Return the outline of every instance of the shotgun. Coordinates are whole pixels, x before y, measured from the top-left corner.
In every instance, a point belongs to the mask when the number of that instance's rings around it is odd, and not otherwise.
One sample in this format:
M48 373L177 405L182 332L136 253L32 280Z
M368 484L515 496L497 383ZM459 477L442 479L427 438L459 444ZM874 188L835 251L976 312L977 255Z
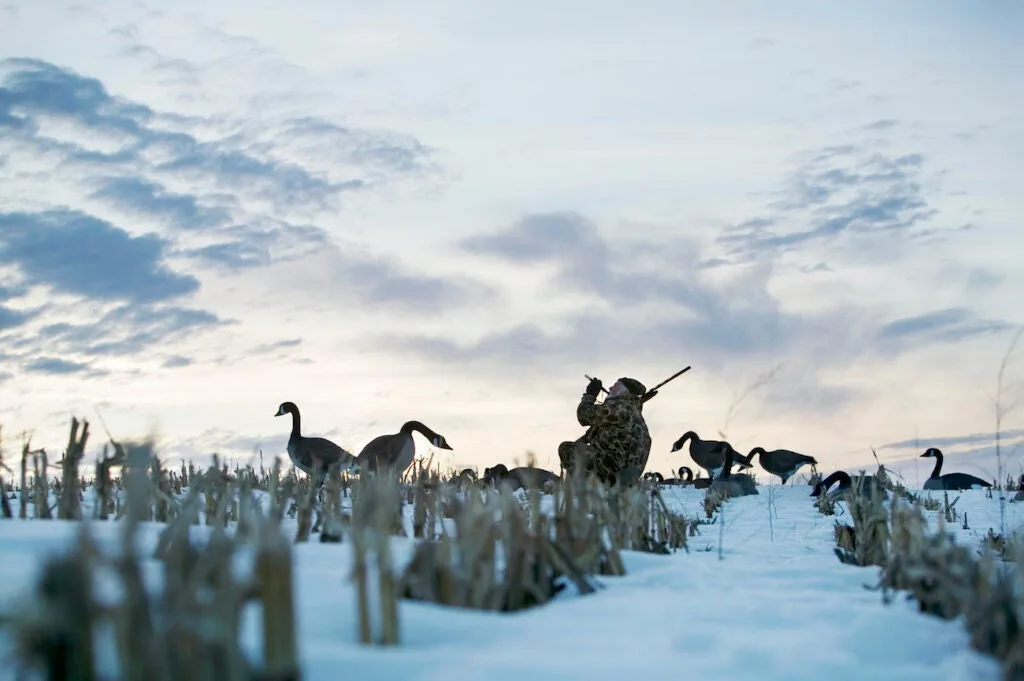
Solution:
M659 389L679 376L687 372L693 367L688 366L677 372L668 378L658 384L646 392L641 399L641 404L653 398ZM593 380L589 375L584 374L584 376L588 381ZM607 394L608 390L602 386L601 391Z

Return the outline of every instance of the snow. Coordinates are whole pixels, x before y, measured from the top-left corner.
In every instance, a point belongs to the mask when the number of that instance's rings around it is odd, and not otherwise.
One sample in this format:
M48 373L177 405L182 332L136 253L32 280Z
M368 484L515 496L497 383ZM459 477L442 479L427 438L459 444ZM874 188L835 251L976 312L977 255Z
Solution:
M358 645L354 586L350 583L351 545L310 543L295 545L295 578L303 678L309 681L333 681L340 678L370 678L421 681L457 678L543 681L561 679L698 678L778 680L821 679L999 679L998 662L972 651L961 620L947 622L922 614L901 596L886 606L880 593L863 588L875 584L879 570L841 564L832 552L834 520L843 520L843 504L837 504L838 516L823 516L813 507L807 485L761 484L759 495L729 500L717 524L701 526L701 535L690 538L690 551L667 556L625 552L626 577L595 577L605 588L584 597L567 590L550 604L514 614L476 612L407 601L400 602L401 645L389 648ZM40 561L70 544L80 524L62 521L0 520L0 605L6 612L32 584ZM970 529L952 528L961 543L977 546L990 527L999 532L999 501L980 491L949 493L961 497L955 508L967 512ZM703 490L666 488L662 492L673 506L701 518ZM94 534L105 548L117 545L119 522L92 523ZM1024 515L1024 504L1006 503L1005 528L1018 528ZM247 613L246 646L256 656L259 647L255 613ZM150 555L161 525L144 523L139 544ZM393 544L400 564L409 559L414 540L396 537ZM16 678L13 665L0 666L0 681ZM285 530L293 537L295 521L286 519Z

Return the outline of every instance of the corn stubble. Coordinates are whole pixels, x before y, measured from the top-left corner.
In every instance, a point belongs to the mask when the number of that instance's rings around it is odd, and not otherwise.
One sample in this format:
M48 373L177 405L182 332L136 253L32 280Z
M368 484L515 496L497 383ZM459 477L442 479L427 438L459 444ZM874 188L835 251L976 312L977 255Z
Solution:
M884 602L891 603L898 591L917 603L921 612L948 620L962 617L973 647L980 652L994 657L1002 663L1002 678L1008 681L1024 681L1024 595L1019 587L1024 581L1018 545L1006 543L991 531L983 542L983 551L974 552L956 543L955 538L945 527L958 516L953 502L924 499L896 487L888 511L882 501L851 495L846 500L854 525L836 523L836 554L843 563L880 567L878 582L872 588L881 591ZM929 529L926 512L937 513L938 527L934 532Z
M39 671L49 681L89 681L100 678L115 678L127 681L168 681L185 678L195 681L296 681L302 677L298 666L290 547L272 513L264 514L253 498L251 484L224 478L224 470L215 466L204 474L193 474L186 496L180 502L169 495L170 477L153 454L151 444L115 446L122 465L125 497L120 545L111 555L104 555L91 536L91 521L84 522L70 551L47 560L33 590L13 615L4 616L2 623L12 637L17 660L22 669ZM156 595L146 588L142 571L148 557L140 555L136 545L140 523L167 516L154 556L163 573L164 587ZM240 645L241 616L245 606L260 601L263 612L263 659L259 666L246 659ZM200 511L213 498L211 539L200 547L189 536L190 527L198 523ZM96 579L113 577L123 595L111 603L92 590ZM112 640L114 669L99 668L95 647L102 636ZM256 570L242 579L234 571L237 555L254 550ZM244 513L233 536L225 530L234 502Z

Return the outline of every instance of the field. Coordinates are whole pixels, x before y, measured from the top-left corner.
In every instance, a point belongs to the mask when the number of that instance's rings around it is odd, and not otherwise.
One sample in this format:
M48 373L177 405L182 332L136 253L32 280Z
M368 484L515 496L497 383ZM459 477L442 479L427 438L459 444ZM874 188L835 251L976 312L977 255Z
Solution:
M761 471L758 494L724 500L692 487L647 487L616 496L586 480L573 480L551 494L480 491L477 485L426 472L403 489L387 478L351 482L334 475L326 488L325 506L316 510L303 476L281 470L166 471L143 446L145 458L105 486L86 477L70 519L40 519L28 493L25 519L18 518L22 496L14 486L7 494L13 517L0 521L0 606L6 614L2 644L10 662L0 669L0 678L389 679L619 679L635 674L642 678L801 679L986 679L1019 678L1015 546L995 536L1021 524L1024 505L1010 502L1014 493L902 491L898 505L843 501L822 509L810 498L806 475L781 486ZM873 547L885 555L871 566L840 561L836 545L849 547L837 525L854 527L859 545L845 560L871 563ZM47 495L55 516L69 497L53 480ZM76 670L67 660L94 660L95 676ZM44 572L48 560L63 554L73 558ZM875 589L883 578L899 589L887 595ZM39 676L17 676L22 663L34 667ZM75 574L89 576L96 593L76 582ZM92 549L77 542L83 529L96 543ZM95 521L106 497L110 519Z

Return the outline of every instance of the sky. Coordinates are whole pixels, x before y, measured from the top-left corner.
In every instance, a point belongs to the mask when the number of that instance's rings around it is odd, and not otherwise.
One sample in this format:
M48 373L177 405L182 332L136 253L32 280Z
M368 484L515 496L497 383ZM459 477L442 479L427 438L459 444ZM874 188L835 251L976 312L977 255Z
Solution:
M638 2L292 2L9 2L0 6L0 425L9 461L25 441L59 454L72 415L92 423L91 457L106 440L155 436L166 458L282 456L291 424L273 416L283 400L299 404L304 434L327 436L351 451L415 418L446 436L454 451L435 453L449 466L521 462L532 451L540 464L557 468L557 444L583 434L574 413L589 374L610 383L626 375L652 386L685 366L693 366L644 407L654 444L648 469L667 471L685 462L670 446L687 429L716 440L722 432L739 450L784 448L815 455L824 470L870 466L874 457L922 482L931 463L916 457L926 446L941 446L951 468L992 478L998 373L1021 326L1024 123L1024 7L1015 2ZM1024 471L1024 415L1016 407L1023 370L1010 352L1000 392L1003 463L1011 474Z

